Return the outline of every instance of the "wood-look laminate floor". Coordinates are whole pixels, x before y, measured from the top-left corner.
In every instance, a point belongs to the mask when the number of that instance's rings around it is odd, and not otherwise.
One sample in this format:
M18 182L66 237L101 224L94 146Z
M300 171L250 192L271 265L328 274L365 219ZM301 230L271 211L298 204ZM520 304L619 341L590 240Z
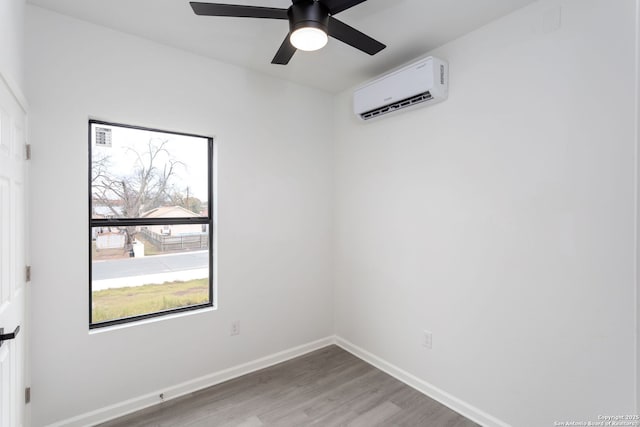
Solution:
M100 425L100 427L207 427L212 426L235 427L257 427L266 426L289 427L316 426L343 426L362 427L387 426L470 427L478 425L336 346L332 345L297 358L140 411Z

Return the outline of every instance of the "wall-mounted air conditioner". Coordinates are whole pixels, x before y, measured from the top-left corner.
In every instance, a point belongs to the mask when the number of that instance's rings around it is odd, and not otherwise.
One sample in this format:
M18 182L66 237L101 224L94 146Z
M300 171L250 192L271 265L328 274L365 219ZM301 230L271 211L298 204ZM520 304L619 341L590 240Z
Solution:
M368 120L379 117L411 107L430 105L445 100L448 95L448 62L434 57L428 57L379 77L355 90L353 103L355 114L363 120Z

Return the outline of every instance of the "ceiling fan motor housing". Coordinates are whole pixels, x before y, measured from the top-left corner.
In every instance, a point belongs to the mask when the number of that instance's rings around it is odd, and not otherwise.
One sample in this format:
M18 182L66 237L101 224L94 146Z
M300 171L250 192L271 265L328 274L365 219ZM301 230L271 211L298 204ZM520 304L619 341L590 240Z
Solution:
M290 7L287 12L289 19L291 33L301 28L308 27L318 28L326 33L328 33L329 11L321 2L310 0L308 1L297 2Z

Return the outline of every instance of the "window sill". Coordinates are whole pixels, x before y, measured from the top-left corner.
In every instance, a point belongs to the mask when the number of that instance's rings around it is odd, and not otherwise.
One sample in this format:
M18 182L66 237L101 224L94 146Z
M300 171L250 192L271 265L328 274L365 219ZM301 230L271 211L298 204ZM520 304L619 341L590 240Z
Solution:
M162 322L178 318L203 314L217 311L217 307L215 306L180 312L154 317L108 326L90 329L88 330L89 335L95 335L108 332L155 323Z

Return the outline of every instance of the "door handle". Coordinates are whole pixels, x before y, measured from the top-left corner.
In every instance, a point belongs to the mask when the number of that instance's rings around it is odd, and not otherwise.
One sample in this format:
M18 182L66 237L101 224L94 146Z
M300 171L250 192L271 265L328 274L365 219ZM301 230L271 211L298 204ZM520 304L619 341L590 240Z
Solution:
M4 341L12 340L16 338L20 330L20 326L18 325L14 331L14 332L6 334L4 334L4 328L0 328L0 347Z

